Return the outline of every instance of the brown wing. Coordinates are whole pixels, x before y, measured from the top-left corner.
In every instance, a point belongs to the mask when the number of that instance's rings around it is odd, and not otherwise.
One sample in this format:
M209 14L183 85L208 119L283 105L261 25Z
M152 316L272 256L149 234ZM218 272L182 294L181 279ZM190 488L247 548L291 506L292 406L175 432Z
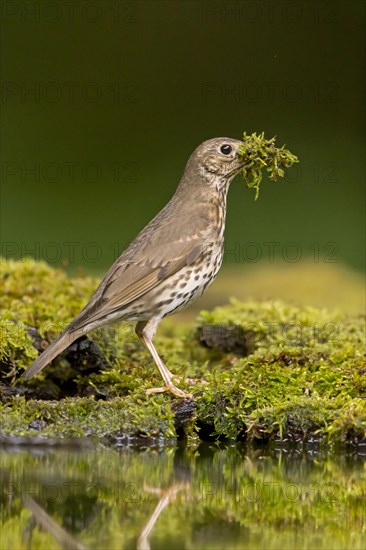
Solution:
M73 329L78 329L91 323L101 320L112 313L126 306L135 300L152 290L159 284L173 275L185 266L190 265L203 253L204 244L197 244L197 240L183 243L174 243L174 259L159 266L147 265L137 261L124 264L115 263L106 275L92 299L75 320Z
M195 200L190 196L189 208L182 208L182 203L176 194L170 202L140 233L111 267L101 282L93 297L84 309L73 322L73 329L78 329L95 322L101 321L110 314L126 306L155 288L159 284L170 277L186 265L190 265L204 252L207 243L217 239L212 221L215 219L216 207L214 203L206 202L202 205L199 199Z

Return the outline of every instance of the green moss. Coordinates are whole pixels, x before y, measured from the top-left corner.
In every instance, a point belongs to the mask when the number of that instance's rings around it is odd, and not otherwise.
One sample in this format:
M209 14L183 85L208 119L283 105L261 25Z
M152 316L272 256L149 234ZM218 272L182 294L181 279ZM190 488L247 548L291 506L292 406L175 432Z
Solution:
M26 325L23 323L18 323L13 320L10 311L5 311L0 320L0 361L14 366L14 370L18 366L23 367L29 364L30 360L34 360L38 355L33 345L33 342L27 331ZM9 375L12 375L9 370Z
M243 144L240 149L239 153L244 162L242 173L244 179L247 183L247 188L254 188L256 191L255 200L258 200L260 186L263 175L263 169L266 169L268 176L271 181L275 181L279 178L284 176L284 170L289 167L298 162L298 158L283 146L280 148L275 147L275 137L268 140L264 138L264 133L258 135L255 133L248 135L244 132L243 139Z
M241 302L234 299L229 305L201 313L195 326L175 326L174 319L162 325L156 338L156 346L172 371L183 378L178 385L194 394L194 404L189 405L169 395L146 396L145 389L162 384L150 355L137 339L130 324L115 325L94 331L90 336L98 346L99 355L62 354L34 380L12 382L37 355L28 332L31 326L41 337L38 347L45 347L86 302L99 281L88 277L69 278L60 271L28 259L24 262L2 262L1 366L0 371L1 423L0 436L85 437L125 436L137 437L176 438L178 432L189 437L243 439L280 439L307 440L315 437L331 443L356 443L366 438L366 377L364 320L362 316L351 317L310 307L299 307L281 302ZM184 380L187 375L201 383L191 386Z
M222 367L222 359L216 358L209 390L202 398L201 408L204 415L212 420L217 433L235 437L242 431L256 438L288 437L302 439L315 435L326 436L332 441L363 440L366 434L364 317L359 317L352 319L313 308L299 308L281 302L249 303L244 304L233 300L231 305L201 314L201 324L217 327L235 326L250 334L255 349L249 356L241 359L232 358L234 363L230 369Z
M70 284L70 280L62 270L52 268L45 263L27 259L20 261L5 260L1 258L0 271L1 314L22 322L31 327L37 327L42 336L52 338L79 312L99 283L99 279L85 276L74 278Z
M16 397L7 403L0 405L0 414L3 421L4 433L20 436L40 436L52 438L75 438L94 437L103 438L109 436L116 438L167 438L175 437L173 418L169 402L164 402L162 398L155 400L148 399L143 393L139 392L124 398L117 397L108 401L96 400L92 398L67 398L57 401L26 400L22 397Z

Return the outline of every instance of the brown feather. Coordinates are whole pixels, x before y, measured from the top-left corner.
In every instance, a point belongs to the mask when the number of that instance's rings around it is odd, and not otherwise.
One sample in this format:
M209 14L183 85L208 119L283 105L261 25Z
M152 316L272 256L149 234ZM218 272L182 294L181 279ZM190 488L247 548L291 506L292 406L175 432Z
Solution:
M143 295L152 290L162 282L173 275L186 265L191 265L203 251L203 245L198 245L193 241L189 243L185 243L185 254L178 258L154 269L149 266L142 266L140 270L138 265L134 264L126 265L124 270L120 269L120 275L112 280L102 281L103 289L96 301L91 300L89 303L93 307L86 307L73 322L73 331L84 326L98 321L114 312L126 306ZM130 281L132 278L133 282L126 287L126 280ZM126 273L127 277L123 277Z

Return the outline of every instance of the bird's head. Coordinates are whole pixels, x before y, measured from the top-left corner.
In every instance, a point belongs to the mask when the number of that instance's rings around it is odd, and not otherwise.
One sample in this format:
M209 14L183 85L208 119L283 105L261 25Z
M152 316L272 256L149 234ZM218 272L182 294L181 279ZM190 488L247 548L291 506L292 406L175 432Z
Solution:
M239 148L242 144L240 140L224 137L210 139L203 142L197 147L190 157L187 163L186 171L196 173L198 171L200 176L209 183L214 183L220 181L223 183L230 182L233 177L239 172L243 165L243 160L238 156Z
M192 184L197 192L201 192L208 187L215 191L222 191L226 192L232 179L240 171L243 166L243 160L239 153L239 149L243 144L240 140L224 137L220 137L207 140L200 144L189 157L179 188L192 190ZM201 181L202 185L197 186L198 181Z

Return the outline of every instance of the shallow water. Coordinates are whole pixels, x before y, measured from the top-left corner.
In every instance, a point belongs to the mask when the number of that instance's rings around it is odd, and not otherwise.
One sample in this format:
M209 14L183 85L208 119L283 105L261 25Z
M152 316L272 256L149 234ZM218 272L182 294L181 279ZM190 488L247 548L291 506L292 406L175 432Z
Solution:
M364 549L365 525L365 461L361 451L321 452L315 447L300 450L283 445L270 447L201 445L197 448L154 448L138 450L126 448L31 448L13 447L1 450L1 548L109 548L160 548L311 549Z

